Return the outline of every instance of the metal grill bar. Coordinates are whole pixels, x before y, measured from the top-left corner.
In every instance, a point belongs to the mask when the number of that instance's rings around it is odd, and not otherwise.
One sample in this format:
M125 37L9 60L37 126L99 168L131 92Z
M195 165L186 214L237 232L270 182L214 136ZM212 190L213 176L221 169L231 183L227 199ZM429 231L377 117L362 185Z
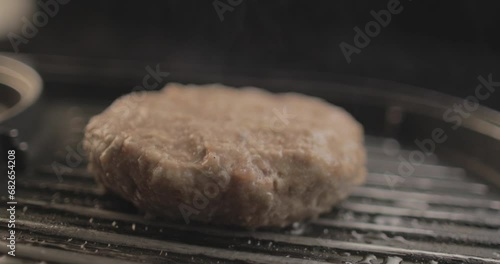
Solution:
M433 194L411 191L406 191L392 190L389 192L378 188L362 186L355 190L352 196L357 197L373 199L386 200L394 201L395 202L403 200L414 201L418 201L432 205L440 205L470 208L482 208L496 210L500 210L500 201L484 199L485 198L478 198L464 197L461 195L451 195Z
M498 218L498 214L477 214L473 215L462 213L428 210L416 210L411 208L391 207L387 206L369 205L348 202L342 203L342 208L355 212L379 215L386 215L428 219L433 220L453 221L455 222L476 225L486 226L494 228L500 228L500 219Z
M453 181L437 179L433 179L412 177L402 178L402 181L397 183L399 186L399 188L410 188L418 190L422 190L428 192L444 191L447 192L458 192L468 194L477 194L482 195L488 192L488 186L484 184L458 181ZM390 188L384 174L376 173L371 173L370 177L368 177L367 182L368 185L373 185L381 187L385 187Z

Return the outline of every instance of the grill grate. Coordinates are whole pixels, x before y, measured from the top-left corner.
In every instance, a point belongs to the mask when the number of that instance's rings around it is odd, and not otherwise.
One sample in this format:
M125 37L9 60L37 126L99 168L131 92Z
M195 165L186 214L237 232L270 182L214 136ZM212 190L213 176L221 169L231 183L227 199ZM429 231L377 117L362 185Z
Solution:
M223 228L204 225L167 222L142 216L132 205L112 195L103 193L85 170L85 162L76 160L77 166L60 178L56 176L52 167L53 160L67 165L68 146L76 150L85 123L89 116L100 111L99 107L87 106L73 107L60 103L52 104L45 117L53 123L50 142L61 142L48 148L53 154L42 159L34 171L19 176L17 200L21 209L17 218L17 228L21 233L17 241L18 260L24 259L27 264L42 260L51 263L271 263L384 263L388 264L415 263L500 263L500 195L497 190L469 174L461 168L444 163L433 155L415 169L414 175L390 188L391 179L384 176L385 171L395 172L399 163L396 154L392 155L386 148L387 139L367 137L369 177L366 184L356 189L350 197L331 212L309 223L296 225L286 230L269 229L251 232L233 228ZM7 220L2 217L0 230L5 233ZM400 150L397 155L409 156L410 150ZM0 263L12 263L3 254ZM1 241L0 251L5 254L5 241Z

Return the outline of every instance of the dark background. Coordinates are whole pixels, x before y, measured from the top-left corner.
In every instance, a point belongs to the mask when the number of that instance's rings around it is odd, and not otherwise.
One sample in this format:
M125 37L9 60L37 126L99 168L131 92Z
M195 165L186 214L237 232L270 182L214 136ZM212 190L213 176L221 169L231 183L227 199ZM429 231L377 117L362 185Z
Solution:
M500 80L500 62L499 58L500 36L500 1L444 1L400 0L404 11L393 16L389 25L381 31L361 53L352 55L352 63L348 64L339 47L342 40L353 45L354 27L364 28L365 24L373 19L369 11L387 9L387 1L256 1L244 0L231 11L224 13L224 21L220 21L212 1L91 1L73 0L61 7L59 12L29 43L20 45L21 54L44 55L46 60L51 60L52 56L121 61L126 61L143 69L149 63L161 62L170 67L182 67L195 73L204 71L228 74L262 73L271 75L275 72L287 73L295 78L310 78L312 72L316 76L343 74L398 81L440 91L462 97L474 94L478 76L493 73L493 80ZM482 103L500 111L500 91ZM8 41L0 44L1 51L14 51Z

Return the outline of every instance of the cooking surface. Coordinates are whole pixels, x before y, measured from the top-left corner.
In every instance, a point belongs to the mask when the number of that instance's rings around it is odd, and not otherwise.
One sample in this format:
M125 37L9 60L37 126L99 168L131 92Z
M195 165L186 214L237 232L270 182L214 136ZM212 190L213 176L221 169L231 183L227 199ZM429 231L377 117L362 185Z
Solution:
M82 137L82 131L89 117L103 109L101 105L78 105L54 101L41 119L44 127L39 133L39 141L45 144L44 150L34 169L18 176L17 187L18 212L17 219L17 260L26 259L22 263L37 263L41 260L51 263L153 263L247 263L376 263L500 263L500 192L460 168L443 163L437 156L430 156L407 178L384 176L384 172L396 172L400 163L398 155L408 158L409 150L397 150L397 141L368 136L366 140L369 156L369 176L365 185L356 189L350 197L331 212L318 219L305 224L297 224L285 230L270 229L251 232L239 229L169 222L144 216L129 203L109 194L103 194L97 187L91 175L86 173L84 156L79 153L78 144ZM2 215L0 228L5 235L7 220ZM5 239L0 246L2 254L6 253ZM12 263L3 255L0 259L0 263Z

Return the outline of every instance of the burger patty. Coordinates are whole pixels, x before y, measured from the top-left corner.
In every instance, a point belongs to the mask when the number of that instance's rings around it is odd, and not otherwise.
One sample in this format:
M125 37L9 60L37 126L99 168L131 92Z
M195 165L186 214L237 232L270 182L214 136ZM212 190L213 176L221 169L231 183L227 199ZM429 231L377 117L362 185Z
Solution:
M253 228L264 226L282 227L297 221L316 217L321 213L331 210L332 206L347 196L353 187L362 183L366 173L362 126L345 111L320 99L295 93L275 94L253 87L236 89L217 84L209 85L192 85L170 84L160 91L133 93L119 98L102 113L92 118L86 128L84 146L89 155L88 169L104 187L130 201L143 210L151 214L188 223L196 221Z

